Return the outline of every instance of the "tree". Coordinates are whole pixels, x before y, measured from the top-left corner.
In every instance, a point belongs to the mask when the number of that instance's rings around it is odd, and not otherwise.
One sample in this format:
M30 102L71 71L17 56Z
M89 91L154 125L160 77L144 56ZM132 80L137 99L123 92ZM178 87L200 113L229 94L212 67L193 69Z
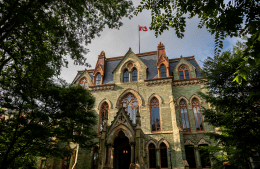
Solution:
M131 13L133 9L132 2L126 0L94 1L90 0L86 1L78 1L66 0L62 1L54 0L35 1L13 0L4 0L0 2L0 98L0 114L11 118L0 119L0 169L26 167L33 165L35 156L54 157L63 157L71 153L71 149L65 149L63 145L72 142L76 142L83 148L88 148L95 144L94 139L97 134L94 128L96 121L95 113L92 111L94 100L89 91L86 90L79 86L70 86L58 78L62 66L67 64L66 57L70 57L83 65L87 65L84 55L88 52L83 43L86 45L107 26L110 28L119 28L122 24L121 20L123 16L131 18Z
M228 163L236 168L241 165L246 167L248 158L253 156L253 152L260 152L260 120L259 116L260 108L260 78L260 65L250 69L247 80L243 80L241 84L232 82L235 76L233 73L240 64L243 59L243 51L246 46L239 42L236 47L234 47L233 52L227 51L223 52L220 56L216 56L213 58L208 58L204 63L203 73L204 77L207 77L206 84L207 93L200 93L201 96L209 103L211 108L204 108L203 113L205 117L205 121L218 128L218 132L209 134L213 138L216 140L217 144L214 146L209 146L209 150L211 151L212 158L214 158L216 162L215 166L220 167L224 163ZM215 153L217 153L218 157L215 157Z
M144 9L151 10L152 20L150 29L155 30L155 35L157 36L165 30L169 30L169 28L174 28L178 38L182 38L184 35L186 24L186 18L189 19L196 16L200 19L199 28L206 26L207 30L213 35L215 35L215 55L219 54L220 50L223 46L223 41L227 36L234 37L241 37L249 35L246 49L244 50L243 59L234 72L238 75L234 79L241 84L242 78L246 80L250 69L260 64L260 30L259 32L260 24L260 4L259 0L231 0L227 1L221 0L185 0L187 1L179 0L142 0L135 13L136 15L144 10Z

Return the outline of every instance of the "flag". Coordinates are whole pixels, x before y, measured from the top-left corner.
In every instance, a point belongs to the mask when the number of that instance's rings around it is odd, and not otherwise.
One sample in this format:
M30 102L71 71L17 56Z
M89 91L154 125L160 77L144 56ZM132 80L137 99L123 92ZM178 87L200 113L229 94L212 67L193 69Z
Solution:
M139 26L139 31L147 31L148 30L146 26Z

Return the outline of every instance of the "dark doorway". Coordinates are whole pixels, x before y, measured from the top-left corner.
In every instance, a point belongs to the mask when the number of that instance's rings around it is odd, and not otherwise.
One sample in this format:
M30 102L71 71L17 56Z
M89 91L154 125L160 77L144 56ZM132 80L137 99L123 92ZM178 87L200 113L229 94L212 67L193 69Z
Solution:
M128 169L130 165L131 159L131 148L129 144L129 140L122 131L120 131L115 139L114 144L114 169Z

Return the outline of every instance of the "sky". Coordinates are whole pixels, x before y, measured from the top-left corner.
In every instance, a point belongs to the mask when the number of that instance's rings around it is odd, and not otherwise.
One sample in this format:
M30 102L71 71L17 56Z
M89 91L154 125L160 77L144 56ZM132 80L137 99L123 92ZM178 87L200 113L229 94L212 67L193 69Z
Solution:
M78 70L90 69L94 69L99 54L104 50L106 58L116 57L125 55L127 51L131 48L134 53L138 54L139 50L138 25L142 26L146 26L149 30L147 32L141 31L140 34L140 51L141 53L153 51L156 51L159 43L161 42L164 44L166 53L169 59L178 58L182 55L183 57L190 56L194 56L201 68L203 67L203 61L208 57L214 57L214 35L211 35L204 26L202 29L198 28L199 20L198 18L186 19L186 26L184 36L185 37L181 39L176 36L174 29L170 29L159 35L156 39L155 35L155 31L149 29L151 21L151 12L146 10L145 10L137 16L135 16L130 20L127 18L123 18L123 26L121 26L119 30L106 28L101 32L101 36L94 39L91 44L86 47L91 51L86 54L87 62L93 67L89 68L84 66L74 65L73 60L69 60L68 68L63 67L61 73L60 77L64 79L69 83L71 83L75 77ZM231 50L236 43L240 39L236 38L225 38L222 51ZM135 0L133 5L137 6L138 4Z

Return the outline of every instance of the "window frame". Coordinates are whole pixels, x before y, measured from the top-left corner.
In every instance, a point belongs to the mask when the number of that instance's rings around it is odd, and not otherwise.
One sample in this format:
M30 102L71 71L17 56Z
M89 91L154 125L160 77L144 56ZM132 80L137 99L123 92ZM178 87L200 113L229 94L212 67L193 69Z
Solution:
M196 156L195 147L194 145L185 145L185 147L184 145L185 149L186 161L187 159L186 146L192 146L193 150L194 159L196 167L197 168L189 168L192 169L197 169L198 166L196 165L198 165L196 160ZM188 162L188 161L187 160L187 162Z
M103 85L101 84L102 80L102 77L100 73L97 73L95 77L95 84L96 86L99 85ZM98 76L100 76L100 81L98 78L97 80ZM97 84L97 82L98 81L101 83Z
M131 82L137 82L138 80L138 70L134 67L133 69L132 67L131 76ZM136 71L136 81L133 81L133 72Z
M158 98L154 97L150 100L150 114L151 120L150 118L151 126L151 132L158 132L162 132L161 122L161 118L160 117L161 117L160 112L160 104ZM156 114L156 107L158 106L155 107L156 106L152 106L152 104L151 104L154 99L156 99L158 104L155 104L158 105L159 112L160 126L160 130L158 131L157 129ZM151 111L152 107L154 107L155 108L155 118L156 129L157 130L153 131L152 126L152 109Z
M86 77L85 77L81 78L81 80L79 82L80 87L81 85L80 86L81 82L83 85L82 86L85 90L88 86L88 82ZM85 89L84 85L87 84L86 88ZM85 79L85 83L84 81Z
M120 102L119 106L120 105L119 109L122 105L123 107L123 100L125 99L130 95L134 98L132 98L129 103L129 100L126 104L126 107L125 108L128 115L129 113L127 109L129 104L131 105L130 119L132 120L132 111L134 108L135 116L134 115L135 119L133 122L133 124L136 124L136 114L139 109L139 103L136 96L134 94L130 93L126 93L121 99ZM138 106L137 107L133 107L133 103L136 102L138 103ZM133 100L136 99L136 101Z
M101 118L102 114L102 112L106 110L107 115L108 117L109 105L107 102L106 102L102 103L102 104L100 108L99 115L99 123L98 130L98 134L101 135L100 131L102 119L101 120L102 116ZM107 106L105 108L103 107L106 103Z
M154 144L155 143L150 143L148 146L148 154L149 160L148 158L149 162L149 169L156 169L156 148ZM151 168L150 163L151 159L150 155L150 151L151 149L154 150L155 158L154 162L155 160L155 168ZM150 147L151 144L155 147L153 148Z
M160 74L160 78L164 78L167 77L167 69L165 65L163 64L161 64L159 70L160 70L159 74L160 72L159 76ZM165 68L165 77L162 77L162 70L161 72L162 66Z
M131 82L129 81L130 77L129 79L130 75L130 74L128 70L129 69L125 69L123 73L123 83ZM125 81L126 77L125 79L125 75L126 71L128 74L128 81Z
M167 145L163 142L161 142L159 146L160 160L160 165L161 169L168 169L169 168L168 161L168 152ZM161 144L164 144L166 148L165 147L166 151L166 156L167 164L166 162L167 166L167 167L162 168L162 162L161 149ZM164 148L163 147L163 149L164 149Z
M205 132L205 128L203 120L203 118L200 105L199 99L195 98L193 98L191 102L192 106L192 109L194 117L196 130L198 132ZM198 108L197 111L199 109L201 117L203 128L203 130L197 130L196 122L195 113L193 108L196 106L193 105L193 101L196 100L197 100L198 104ZM198 121L199 119L197 115Z
M191 131L191 127L190 122L188 108L187 101L185 99L181 99L179 103L180 113L182 128L184 133L190 133ZM186 103L186 107L187 111L188 119L190 130L190 131L184 131L183 126L183 124L181 112L182 107L181 106L181 102L182 100ZM186 118L185 120L185 125L186 123ZM187 128L185 129L187 130Z
M185 70L188 70L189 74L189 78L187 79L191 79L189 67L187 65L181 64L183 65L180 65L178 70L179 80L183 80L188 78L186 78ZM184 78L185 79L181 79L180 77L180 73L182 70ZM181 69L184 65L185 69L183 70Z

